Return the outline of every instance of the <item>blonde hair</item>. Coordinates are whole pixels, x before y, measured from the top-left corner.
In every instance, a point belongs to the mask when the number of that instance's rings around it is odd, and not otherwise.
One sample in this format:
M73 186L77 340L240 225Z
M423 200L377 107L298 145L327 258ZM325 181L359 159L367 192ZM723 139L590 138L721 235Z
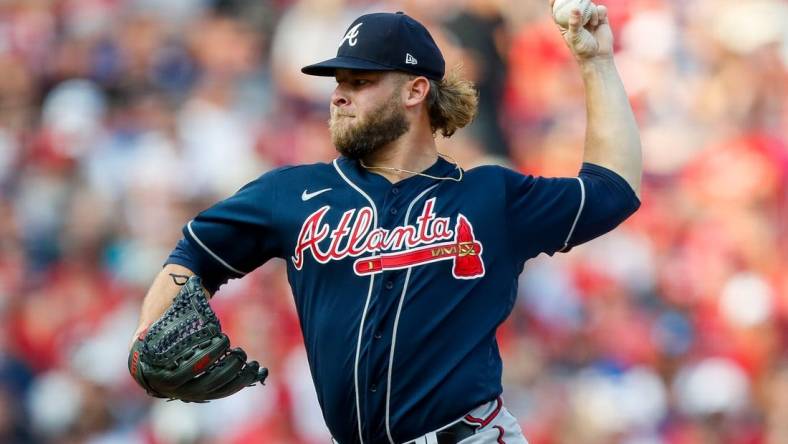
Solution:
M430 88L427 99L429 119L433 133L439 132L446 138L451 137L457 130L466 126L476 117L478 109L478 93L472 81L461 78L460 67L456 67L447 73L441 81L430 80Z

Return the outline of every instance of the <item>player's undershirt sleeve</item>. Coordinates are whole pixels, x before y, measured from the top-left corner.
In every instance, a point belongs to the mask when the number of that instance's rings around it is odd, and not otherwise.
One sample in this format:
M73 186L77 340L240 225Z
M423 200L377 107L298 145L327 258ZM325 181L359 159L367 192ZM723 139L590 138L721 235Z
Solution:
M234 195L200 213L183 227L183 237L169 256L166 262L185 266L203 279L206 288L210 291L214 291L229 279L241 277L258 267L273 257L282 256L274 221L277 188L273 183L276 171L266 174L245 186Z
M507 170L506 177L506 199L510 241L521 259L533 258L540 253L553 254L560 251L568 251L572 247L592 239L613 229L635 211L639 205L639 201L627 183L615 173L597 165L585 163L577 178L553 178L526 176Z

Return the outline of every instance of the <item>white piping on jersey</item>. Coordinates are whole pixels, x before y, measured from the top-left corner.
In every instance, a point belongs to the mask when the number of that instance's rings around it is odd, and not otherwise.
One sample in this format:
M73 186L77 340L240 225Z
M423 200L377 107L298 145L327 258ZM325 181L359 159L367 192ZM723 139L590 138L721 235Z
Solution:
M191 225L193 221L189 221L187 225L188 231L197 243L208 253L216 260L230 270L242 276L248 274L233 267L221 258L204 244L194 232Z
M399 302L394 322L387 379L386 404L385 422L387 435L391 444L395 444L394 443L390 427L390 407L391 387L393 363L396 341L398 325L412 269L412 265L408 269ZM440 184L435 184L421 192L409 205L405 215L404 224L408 223L410 213L415 203L430 191Z
M579 208L575 218L566 239L563 247L558 251L563 251L567 248L572 235L578 222L584 207L585 201L585 189L583 181L580 177L576 177L580 185L581 197Z
M363 311L359 329L354 367L354 383L356 403L359 437L359 442L363 444L363 438L360 405L360 399L358 383L358 371L360 355L360 350L363 330L374 284L374 275L371 275L368 293ZM377 212L376 207L372 199L346 176L338 165L335 158L333 164L338 173L347 183L364 197L365 197L370 204L373 212L373 229L377 227Z

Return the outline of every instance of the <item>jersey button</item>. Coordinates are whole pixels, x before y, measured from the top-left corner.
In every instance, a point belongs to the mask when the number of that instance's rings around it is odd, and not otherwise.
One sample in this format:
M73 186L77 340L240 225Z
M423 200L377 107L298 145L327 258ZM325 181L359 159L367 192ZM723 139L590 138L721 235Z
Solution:
M377 386L376 384L372 384L370 387L370 391L372 392L376 392L377 390Z
M391 193L395 195L399 194L399 189L397 187L393 187L395 188L392 188Z
M374 338L376 339L380 339L382 338L382 334L379 332L378 332L374 334Z
M385 284L385 288L388 290L389 290L393 289L394 285L395 284L391 281L387 281Z
M399 211L395 208L391 208L390 211L390 212L392 215L396 215L398 212Z

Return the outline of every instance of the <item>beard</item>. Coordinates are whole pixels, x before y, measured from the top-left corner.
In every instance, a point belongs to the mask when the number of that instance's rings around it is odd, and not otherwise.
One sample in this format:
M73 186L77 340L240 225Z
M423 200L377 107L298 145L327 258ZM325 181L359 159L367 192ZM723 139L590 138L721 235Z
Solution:
M351 159L359 160L377 151L382 147L398 139L409 130L410 126L401 105L401 100L397 94L393 94L388 100L367 114L367 117L362 119L338 116L334 111L329 121L329 129L332 141L339 153Z

